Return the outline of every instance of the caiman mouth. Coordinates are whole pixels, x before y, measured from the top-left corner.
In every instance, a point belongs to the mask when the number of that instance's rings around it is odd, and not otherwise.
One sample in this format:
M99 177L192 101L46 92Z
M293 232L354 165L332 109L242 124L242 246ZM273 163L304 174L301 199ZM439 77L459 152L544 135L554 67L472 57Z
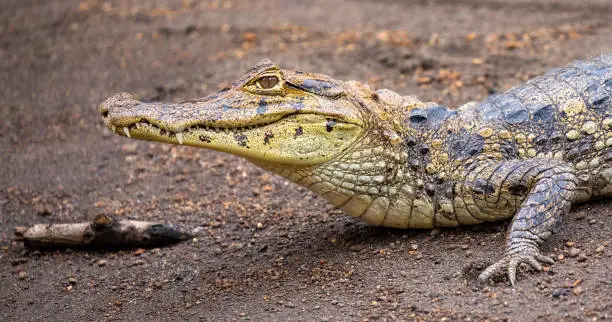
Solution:
M118 126L113 125L109 122L109 126L115 134L122 134L131 138L133 133L140 132L146 132L148 138L153 139L150 135L156 135L162 138L166 138L170 140L176 139L179 144L183 144L183 136L193 132L207 132L221 134L221 133L230 134L238 134L252 130L260 129L276 123L284 119L290 118L299 113L291 113L282 116L277 119L253 124L240 127L218 125L218 126L206 124L196 124L185 127L182 131L174 131L143 118L138 121L126 126L120 126L120 131ZM210 143L210 138L200 137L200 141ZM331 123L340 122L339 120L328 118L327 121Z

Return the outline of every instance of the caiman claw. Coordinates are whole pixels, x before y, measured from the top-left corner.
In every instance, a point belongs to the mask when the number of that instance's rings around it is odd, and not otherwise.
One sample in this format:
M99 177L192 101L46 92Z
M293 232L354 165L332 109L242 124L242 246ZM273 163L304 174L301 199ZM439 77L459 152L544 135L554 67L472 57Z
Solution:
M505 254L501 260L485 269L478 277L479 282L485 283L494 276L506 273L510 282L513 287L515 286L517 268L521 264L527 264L539 271L543 271L542 263L551 265L554 264L554 260L549 257L542 255L537 249L526 249L519 252Z

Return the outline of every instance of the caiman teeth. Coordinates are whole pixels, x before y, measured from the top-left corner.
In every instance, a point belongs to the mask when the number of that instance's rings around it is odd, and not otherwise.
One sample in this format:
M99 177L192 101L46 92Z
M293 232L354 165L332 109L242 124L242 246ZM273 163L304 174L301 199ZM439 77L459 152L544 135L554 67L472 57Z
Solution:
M121 127L124 133L127 137L131 138L130 129L135 130L139 130L148 129L156 131L161 136L170 137L175 136L179 144L183 145L184 137L184 133L199 130L203 130L211 132L228 134L242 132L249 130L258 129L273 123L271 122L253 125L246 125L242 127L218 127L209 125L199 124L193 125L186 128L181 132L178 133L174 133L170 130L163 129L159 126L144 119L143 119L126 127ZM111 125L110 127L115 135L117 132L117 125Z

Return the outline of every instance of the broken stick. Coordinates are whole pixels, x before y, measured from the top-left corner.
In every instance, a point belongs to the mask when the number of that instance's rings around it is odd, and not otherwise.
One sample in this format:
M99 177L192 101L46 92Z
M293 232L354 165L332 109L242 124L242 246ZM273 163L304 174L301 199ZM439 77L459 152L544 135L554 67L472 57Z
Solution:
M15 227L16 240L23 241L26 247L35 248L73 248L96 247L157 247L175 243L189 239L192 236L172 226L153 222L118 219L113 216L102 214L98 214L91 223L53 224L39 224L29 227Z

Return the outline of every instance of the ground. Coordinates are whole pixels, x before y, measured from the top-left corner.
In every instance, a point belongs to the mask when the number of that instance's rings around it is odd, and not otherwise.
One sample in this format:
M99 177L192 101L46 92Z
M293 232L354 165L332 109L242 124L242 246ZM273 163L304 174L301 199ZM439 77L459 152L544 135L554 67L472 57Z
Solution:
M113 93L126 90L150 100L177 101L212 94L264 56L284 65L327 74L342 80L358 79L375 88L387 88L454 106L500 91L556 66L612 51L612 4L606 0L573 1L520 0L404 1L278 0L192 1L68 1L3 0L0 9L0 245L0 320L37 320L168 319L181 320L499 320L603 320L612 318L612 211L610 200L576 206L543 250L557 261L544 273L521 273L515 289L503 278L482 288L476 287L476 274L501 256L508 222L434 231L398 230L370 227L341 213L313 194L236 157L217 152L135 141L113 135L103 127L96 106ZM85 221L100 213L174 223L195 234L195 239L162 249L30 251L12 240L13 226Z

